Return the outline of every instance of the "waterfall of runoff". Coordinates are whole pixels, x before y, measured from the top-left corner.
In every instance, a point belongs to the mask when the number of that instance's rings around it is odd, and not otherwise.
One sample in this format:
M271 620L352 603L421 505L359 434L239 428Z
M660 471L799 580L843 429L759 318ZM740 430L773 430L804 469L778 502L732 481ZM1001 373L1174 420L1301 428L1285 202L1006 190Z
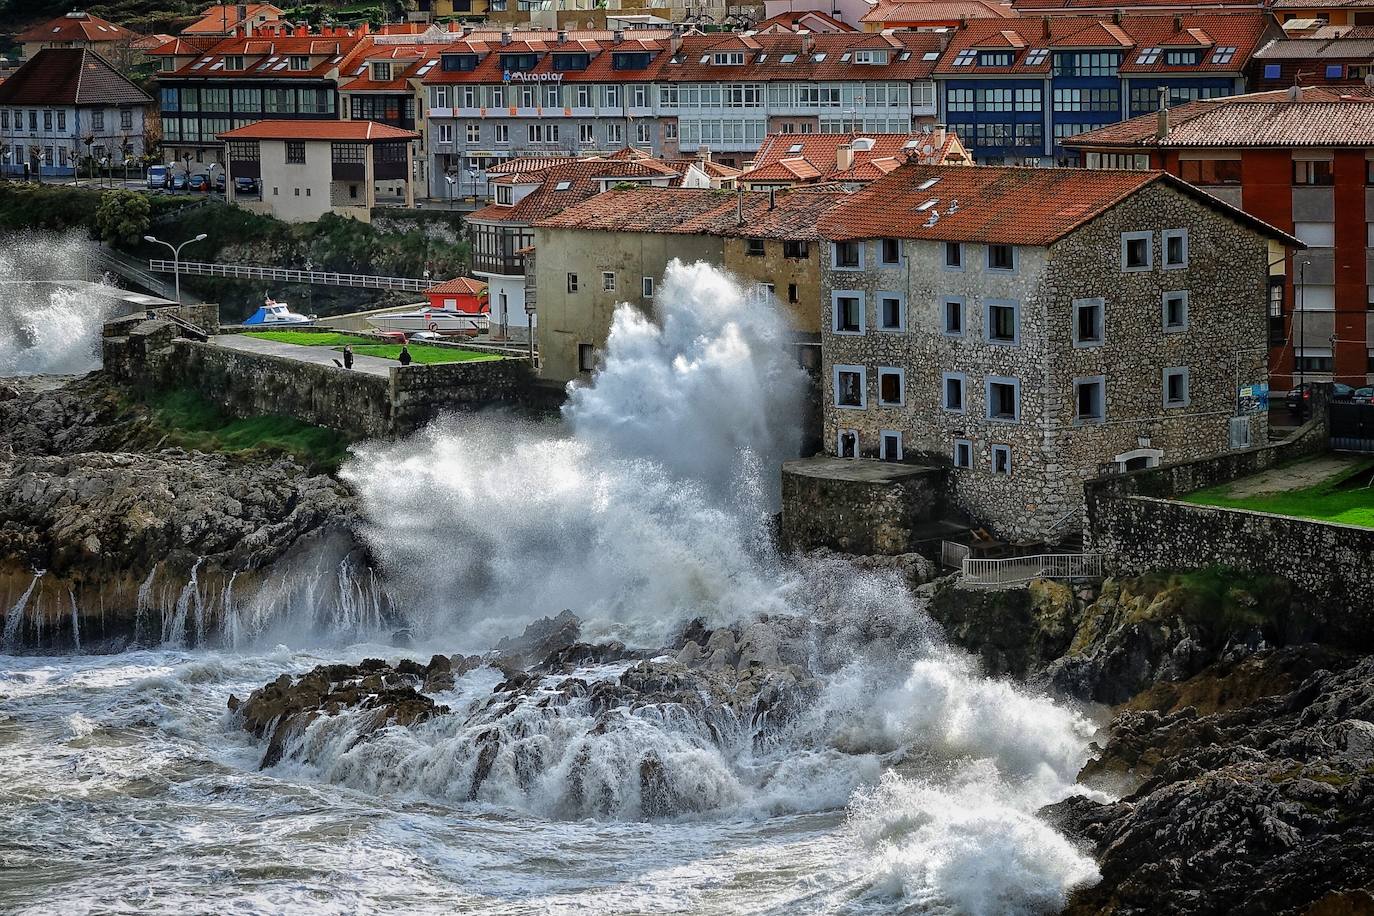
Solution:
M408 623L414 647L175 649L102 657L0 659L0 687L15 740L0 743L0 764L19 777L0 792L20 842L9 871L34 876L0 888L0 909L39 913L122 904L142 910L675 913L1037 913L1058 910L1074 887L1098 880L1094 862L1035 813L1072 793L1096 727L1084 713L1011 683L981 677L973 660L950 647L897 576L857 569L841 558L787 558L770 541L779 461L796 454L804 385L778 305L709 266L672 264L658 290L656 323L626 305L617 310L601 369L571 395L561 422L534 423L496 415L454 417L407 441L361 447L343 471L365 502L366 538ZM224 708L227 696L328 661L480 651L565 608L581 618L583 641L615 640L650 650L671 644L689 620L775 643L779 655L801 659L813 686L784 722L738 716L690 702L594 709L591 686L614 683L634 662L587 665L565 677L547 674L533 693L502 694L506 673L480 666L434 697L452 711L410 728L391 727L360 741L368 711L321 716L292 738L280 763L256 773L263 749ZM138 863L117 856L120 845L137 843ZM69 826L79 790L82 828Z
M109 304L77 291L53 287L50 281L62 279L86 280L88 242L74 235L63 237L40 235L0 238L0 377L81 374L100 367L101 326L109 316Z

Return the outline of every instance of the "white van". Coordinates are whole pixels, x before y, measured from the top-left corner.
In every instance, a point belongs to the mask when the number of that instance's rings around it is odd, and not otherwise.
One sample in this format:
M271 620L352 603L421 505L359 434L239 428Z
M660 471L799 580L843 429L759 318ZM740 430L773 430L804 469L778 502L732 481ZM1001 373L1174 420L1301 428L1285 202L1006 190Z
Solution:
M169 170L167 166L163 165L153 165L148 168L146 177L147 181L147 187L150 189L161 189L166 187L169 174Z

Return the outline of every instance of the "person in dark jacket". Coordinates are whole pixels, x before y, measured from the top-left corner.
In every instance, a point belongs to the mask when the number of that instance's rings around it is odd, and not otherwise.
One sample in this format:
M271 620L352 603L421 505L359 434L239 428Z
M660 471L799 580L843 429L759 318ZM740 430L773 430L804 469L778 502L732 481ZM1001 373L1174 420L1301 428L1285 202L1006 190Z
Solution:
M352 369L354 362L354 355L350 345L346 345L343 350L343 367L346 369Z
M407 366L411 364L413 360L407 345L403 344L398 358L402 366Z

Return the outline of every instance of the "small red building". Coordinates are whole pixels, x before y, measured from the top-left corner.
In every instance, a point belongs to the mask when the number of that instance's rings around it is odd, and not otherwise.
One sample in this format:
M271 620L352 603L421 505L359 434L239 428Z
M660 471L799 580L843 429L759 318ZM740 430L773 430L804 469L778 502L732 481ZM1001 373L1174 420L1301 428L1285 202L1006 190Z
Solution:
M446 281L428 289L426 293L431 308L465 312L474 314L488 312L488 301L487 284L483 281L462 277Z

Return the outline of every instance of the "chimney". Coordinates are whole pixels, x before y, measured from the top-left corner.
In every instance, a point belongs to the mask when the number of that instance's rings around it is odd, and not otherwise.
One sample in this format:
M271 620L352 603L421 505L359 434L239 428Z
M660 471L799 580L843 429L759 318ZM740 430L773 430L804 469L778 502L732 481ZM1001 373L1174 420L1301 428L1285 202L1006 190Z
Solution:
M1115 9L1112 18L1113 23L1119 26L1123 21L1123 14L1121 9Z
M1183 30L1182 17L1180 14L1175 14L1173 18L1173 28L1175 33L1179 33Z
M801 48L801 56L808 57L811 55L814 45L814 40L809 33L802 37Z
M1050 17L1047 15L1042 16L1042 37L1046 39L1050 39L1052 34Z
M712 158L710 147L704 143L698 146L697 157L703 162L710 162Z
M1157 117L1156 139L1163 140L1168 137L1170 127L1167 101L1168 97L1168 89L1162 86L1158 88L1159 106Z
M612 37L614 44L619 44L623 42L624 36L623 30L617 29L613 30Z
M947 137L946 126L943 124L937 124L934 132L935 136L935 146L936 150L940 150L944 148Z
M557 43L560 45L566 44L568 39L568 34L566 29L560 29L557 33Z
M236 8L237 20L238 24L242 27L247 25L248 15L246 4L238 4Z
M775 209L776 203L775 199L776 189L775 187L769 187L769 205L768 209L771 210Z
M852 146L848 143L844 143L837 148L836 153L836 172L842 172L847 171L853 167L854 156Z
M740 226L744 225L743 207L744 197L744 190L742 186L737 190L737 225Z
M501 31L500 42L502 46L511 44L512 38L510 31L506 30Z
M309 30L308 26L297 26L294 33L296 37L307 37L309 34Z

